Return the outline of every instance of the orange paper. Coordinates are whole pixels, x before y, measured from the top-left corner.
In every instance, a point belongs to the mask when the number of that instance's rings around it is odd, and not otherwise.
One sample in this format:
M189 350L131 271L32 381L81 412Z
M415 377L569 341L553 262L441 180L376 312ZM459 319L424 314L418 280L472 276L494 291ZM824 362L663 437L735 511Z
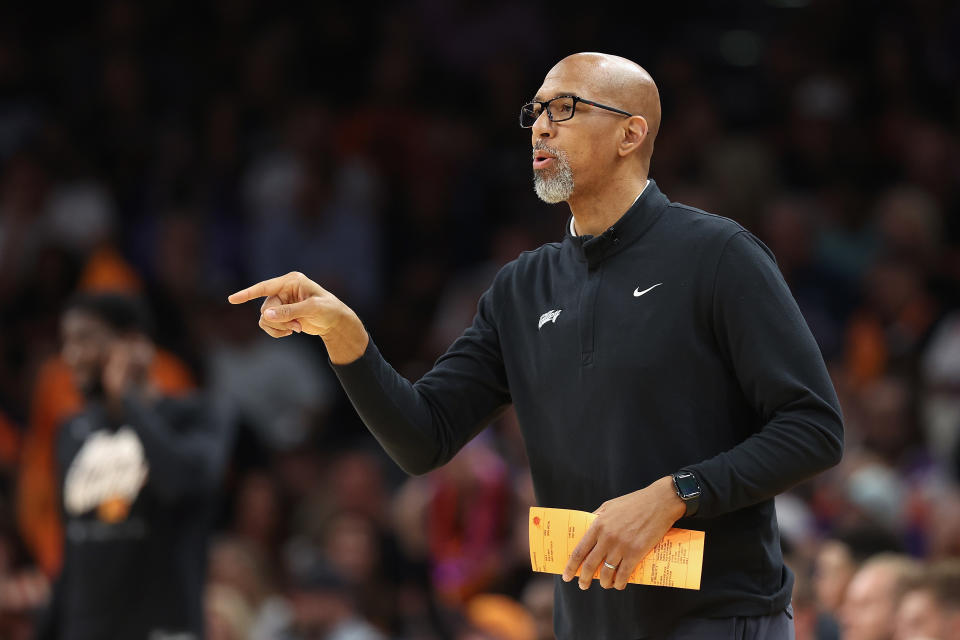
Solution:
M702 531L672 528L631 573L628 583L699 590L701 577L705 535ZM557 574L562 574L571 554L597 515L582 511L537 507L531 507L529 517L529 530L531 562L534 571ZM600 568L595 576L599 576Z

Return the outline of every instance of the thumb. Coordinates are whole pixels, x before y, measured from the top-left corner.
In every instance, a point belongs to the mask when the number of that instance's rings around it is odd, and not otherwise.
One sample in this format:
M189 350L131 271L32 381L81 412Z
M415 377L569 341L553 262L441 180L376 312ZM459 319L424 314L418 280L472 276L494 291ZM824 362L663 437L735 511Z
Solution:
M294 320L308 316L315 311L315 306L312 297L306 300L296 303L271 307L265 310L263 314L267 320L276 321L289 321Z

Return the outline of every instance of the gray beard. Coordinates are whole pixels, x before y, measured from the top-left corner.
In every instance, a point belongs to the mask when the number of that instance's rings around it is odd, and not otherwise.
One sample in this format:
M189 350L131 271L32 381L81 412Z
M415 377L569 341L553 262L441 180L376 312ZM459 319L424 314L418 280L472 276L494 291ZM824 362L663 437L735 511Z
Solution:
M553 204L568 200L574 189L574 177L565 153L561 152L556 159L553 169L534 170L534 188L538 197L545 202Z

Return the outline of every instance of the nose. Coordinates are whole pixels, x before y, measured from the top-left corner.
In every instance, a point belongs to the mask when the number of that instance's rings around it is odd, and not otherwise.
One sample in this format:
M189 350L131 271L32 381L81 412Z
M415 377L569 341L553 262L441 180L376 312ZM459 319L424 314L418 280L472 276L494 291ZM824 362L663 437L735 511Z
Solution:
M535 121L531 129L532 140L535 144L538 138L550 138L552 135L553 122L549 118L546 109L543 109Z

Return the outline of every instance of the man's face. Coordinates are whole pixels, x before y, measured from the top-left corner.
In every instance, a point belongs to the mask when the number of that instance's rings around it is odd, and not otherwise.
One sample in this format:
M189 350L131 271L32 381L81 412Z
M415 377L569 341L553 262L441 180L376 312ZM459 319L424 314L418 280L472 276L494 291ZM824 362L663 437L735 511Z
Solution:
M101 388L102 371L115 336L113 331L103 321L91 314L78 310L71 310L64 315L61 322L62 347L61 354L64 361L70 368L77 386L84 395L95 395Z
M816 568L814 580L814 585L817 601L827 611L836 612L842 604L844 594L855 570L854 562L846 545L836 541L828 541L823 546L816 558Z
M929 590L921 589L915 589L906 593L902 599L897 611L896 626L896 640L916 640L920 639L945 640L948 636L944 635L946 631L946 626L943 613L934 596Z
M307 640L321 640L327 637L331 629L350 615L350 609L344 596L333 591L323 590L302 590L292 594L289 599L291 606L293 618L293 625L297 632L297 637Z
M844 640L889 640L893 637L895 610L895 577L891 568L883 566L867 566L855 575L848 588L841 612L841 620Z
M545 109L531 128L533 152L534 187L541 199L551 203L569 200L576 190L577 196L588 195L601 183L600 179L607 174L617 156L617 136L623 117L618 114L578 102L573 119L560 122L550 122ZM549 72L534 98L538 102L558 97L574 95L613 106L619 106L614 99L607 96L591 79L591 68L580 63L565 61L560 63Z

